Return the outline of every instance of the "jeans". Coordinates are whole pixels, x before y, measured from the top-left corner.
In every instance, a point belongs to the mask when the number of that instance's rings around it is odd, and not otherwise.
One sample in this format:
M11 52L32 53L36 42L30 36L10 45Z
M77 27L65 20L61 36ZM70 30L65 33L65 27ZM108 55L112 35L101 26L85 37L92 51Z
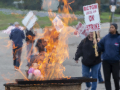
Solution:
M21 66L20 65L21 59L22 47L16 46L16 48L13 48L13 65L17 67Z
M33 51L33 43L27 43L27 60L29 64L30 60L30 56L32 55Z
M92 78L97 79L98 77L98 72L101 65L101 63L98 64L90 67L89 67L82 64L82 73L83 77L85 77L89 78L90 76L90 68L91 70ZM86 85L88 88L91 87L91 84L92 86L91 90L96 90L97 88L97 82L92 82L92 85L90 82L87 82Z
M103 80L101 72L101 65L98 72L98 78L99 82L103 82ZM90 71L90 77L92 77L92 73Z
M106 90L112 90L111 85L111 80L110 82L111 76L112 73L113 77L115 86L115 90L119 90L119 61L114 63L110 63L110 62L104 60L103 63L103 69L105 81L105 84Z
M103 82L104 81L102 77L101 70L101 65L98 72L98 78L99 82Z

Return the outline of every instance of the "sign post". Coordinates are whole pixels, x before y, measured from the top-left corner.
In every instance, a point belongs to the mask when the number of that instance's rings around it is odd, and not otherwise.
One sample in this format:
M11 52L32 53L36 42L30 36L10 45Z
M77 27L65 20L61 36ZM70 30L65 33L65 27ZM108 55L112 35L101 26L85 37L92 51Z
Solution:
M111 19L112 17L112 22L114 22L114 13L116 9L116 2L118 1L114 0L110 0L110 7L112 14Z
M115 5L111 5L110 7L112 14L111 19L112 17L112 22L114 22L114 13L116 9L116 6Z

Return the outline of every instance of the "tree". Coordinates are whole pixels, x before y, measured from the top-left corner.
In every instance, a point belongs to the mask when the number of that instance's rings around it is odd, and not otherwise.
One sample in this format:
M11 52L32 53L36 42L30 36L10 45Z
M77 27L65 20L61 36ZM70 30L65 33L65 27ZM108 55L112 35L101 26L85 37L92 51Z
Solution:
M83 6L86 5L92 4L95 3L95 0L75 0L75 2L71 4L71 6L74 11L79 10L83 10Z
M96 0L96 3L98 3L99 10L99 14L100 14L100 10L101 6L100 8L101 4L101 0Z
M14 0L0 0L0 2L1 2L6 5L8 6L12 5Z
M24 8L24 9L37 10L41 10L42 4L42 0L24 0L24 6L23 4Z

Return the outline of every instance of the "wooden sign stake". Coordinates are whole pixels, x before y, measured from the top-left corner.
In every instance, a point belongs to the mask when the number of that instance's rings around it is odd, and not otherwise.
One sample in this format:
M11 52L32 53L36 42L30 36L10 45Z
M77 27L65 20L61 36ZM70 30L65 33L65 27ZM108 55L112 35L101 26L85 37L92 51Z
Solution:
M98 43L95 43L94 47L95 45L95 56L98 57L97 44ZM93 38L94 42L98 42L97 41L96 38L96 34L97 33L93 32Z

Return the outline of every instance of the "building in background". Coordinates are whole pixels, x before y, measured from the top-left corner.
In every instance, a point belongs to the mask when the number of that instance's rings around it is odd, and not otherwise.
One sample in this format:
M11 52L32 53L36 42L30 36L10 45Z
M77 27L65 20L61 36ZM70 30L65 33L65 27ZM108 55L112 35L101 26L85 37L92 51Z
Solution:
M58 10L59 2L58 0L43 0L42 9L45 10L50 10L54 11Z

